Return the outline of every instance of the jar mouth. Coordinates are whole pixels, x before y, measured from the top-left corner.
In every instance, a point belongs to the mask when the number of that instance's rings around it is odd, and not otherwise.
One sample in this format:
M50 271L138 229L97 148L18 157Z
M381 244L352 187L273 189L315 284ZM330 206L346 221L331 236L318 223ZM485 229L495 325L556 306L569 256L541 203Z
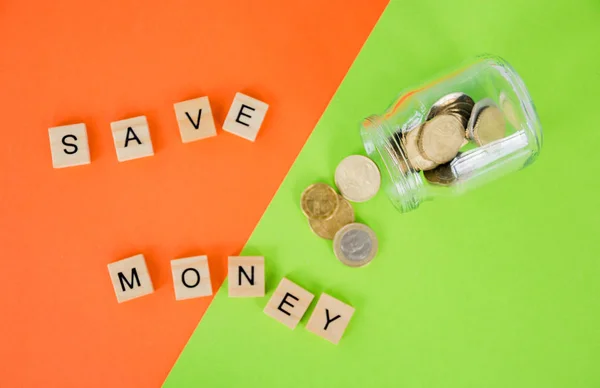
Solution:
M423 182L420 174L413 168L409 162L403 145L393 136L388 135L395 132L387 128L387 123L379 116L373 115L364 119L361 128L361 135L365 150L370 158L378 165L381 172L387 171L387 176L383 175L385 179L389 179L390 184L384 185L386 191L394 206L401 212L407 212L416 209L420 202L420 193L423 186Z

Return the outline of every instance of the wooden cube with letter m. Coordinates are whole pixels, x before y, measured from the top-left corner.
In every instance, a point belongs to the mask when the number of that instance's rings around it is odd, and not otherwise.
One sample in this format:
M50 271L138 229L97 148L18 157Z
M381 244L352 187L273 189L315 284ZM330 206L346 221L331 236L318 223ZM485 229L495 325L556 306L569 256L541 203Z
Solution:
M146 265L144 255L140 254L107 265L116 296L119 303L153 293L153 285Z

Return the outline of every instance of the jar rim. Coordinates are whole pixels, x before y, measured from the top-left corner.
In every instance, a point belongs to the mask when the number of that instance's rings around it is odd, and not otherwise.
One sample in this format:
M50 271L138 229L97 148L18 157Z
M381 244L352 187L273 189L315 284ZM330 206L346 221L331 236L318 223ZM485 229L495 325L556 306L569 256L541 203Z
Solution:
M364 119L361 130L361 134L366 151L370 158L381 162L385 168L390 184L385 185L389 197L396 208L402 212L407 212L416 208L420 203L420 190L423 186L423 182L421 176L409 163L403 146L394 139L388 138L388 134L392 133L388 128L384 128L388 125L382 117L376 115L372 115Z

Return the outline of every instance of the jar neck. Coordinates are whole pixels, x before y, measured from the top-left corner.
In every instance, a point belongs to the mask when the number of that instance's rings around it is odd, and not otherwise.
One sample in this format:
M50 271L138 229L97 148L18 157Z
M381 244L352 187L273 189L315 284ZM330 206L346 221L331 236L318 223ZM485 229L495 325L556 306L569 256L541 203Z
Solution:
M387 175L389 182L385 187L386 193L396 208L403 213L416 209L426 198L427 194L423 180L420 174L410 165L405 148L398 136L394 136L395 130L383 116L373 115L363 121L361 133L366 151L379 167L383 175Z

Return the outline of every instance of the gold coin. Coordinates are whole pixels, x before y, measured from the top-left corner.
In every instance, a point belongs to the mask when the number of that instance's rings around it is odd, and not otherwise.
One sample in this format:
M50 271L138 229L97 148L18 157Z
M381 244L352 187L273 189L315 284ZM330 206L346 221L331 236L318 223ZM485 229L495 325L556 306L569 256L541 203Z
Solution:
M515 130L520 130L520 121L518 117L516 104L512 101L510 97L508 97L506 93L502 92L500 95L500 105L504 114L504 115L508 122L512 125Z
M339 205L333 216L329 219L325 220L309 219L309 224L313 232L321 238L332 240L339 229L346 225L354 222L355 218L353 209L350 203L345 199L340 196L339 199Z
M310 219L318 219L322 220L330 218L334 214L338 207L339 203L339 197L335 190L327 184L321 183L316 183L305 189L301 196L301 208L306 217Z
M352 223L343 227L335 234L333 243L334 253L337 258L344 264L351 267L360 267L370 263L377 253L378 249L378 241L374 232L366 225L358 223Z
M461 92L454 92L456 93L451 93L444 96L435 102L430 109L427 116L426 121L428 121L439 115L446 114L452 114L457 116L465 128L468 122L472 109L475 104L472 98Z
M449 163L444 164L440 165L433 169L428 171L425 171L424 174L425 179L430 183L435 185L448 186L452 185L457 179Z
M423 125L419 125L421 126L416 127L410 131L404 134L403 139L407 157L409 162L415 170L428 170L433 168L438 164L423 156L419 149L418 145L418 141L422 131Z
M503 138L506 132L506 124L504 116L500 109L496 106L488 106L481 111L475 121L472 134L476 143L481 146Z
M381 182L381 175L379 170L375 163L367 157L362 155L350 155L342 160L336 168L334 178L336 186L343 197L353 202L364 202L375 196L379 190Z
M438 164L443 164L453 159L457 154L461 147L464 140L464 128L459 119L451 115L438 115L423 125L418 141L418 148L420 152L425 158Z

